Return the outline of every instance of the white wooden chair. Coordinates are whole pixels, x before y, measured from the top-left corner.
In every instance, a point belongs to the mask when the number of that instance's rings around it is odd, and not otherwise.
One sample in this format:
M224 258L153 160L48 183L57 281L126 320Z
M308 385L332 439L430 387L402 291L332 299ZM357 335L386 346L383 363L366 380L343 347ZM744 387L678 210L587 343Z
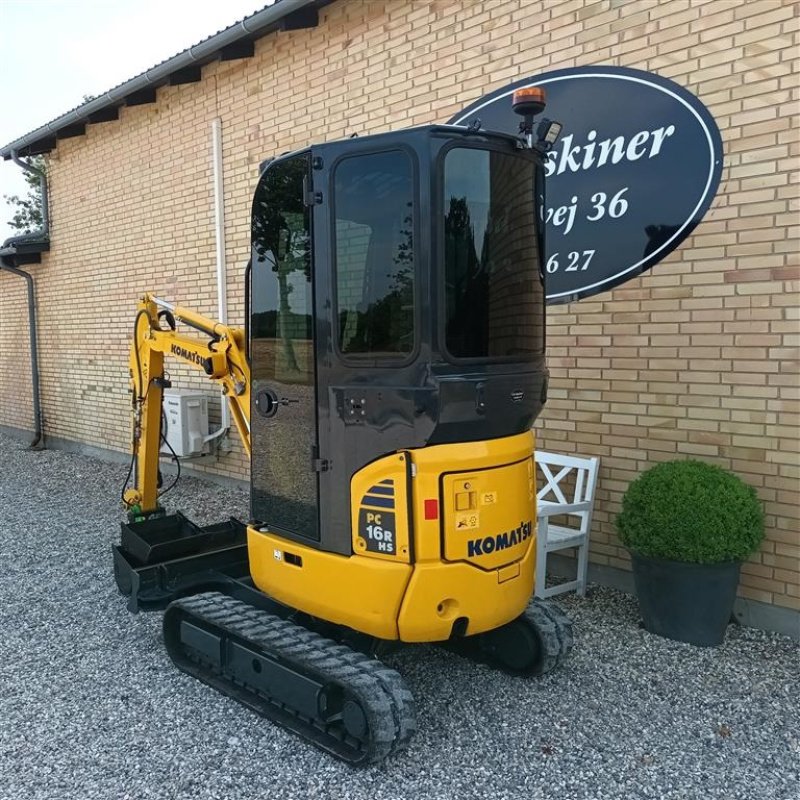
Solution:
M541 598L575 589L580 596L585 594L587 578L589 539L599 464L599 459L595 457L588 458L536 451L535 461L544 479L544 484L537 493L537 552L535 596ZM547 553L575 547L578 551L576 580L564 582L546 589L545 582ZM580 521L577 527L551 524L551 518L560 515Z

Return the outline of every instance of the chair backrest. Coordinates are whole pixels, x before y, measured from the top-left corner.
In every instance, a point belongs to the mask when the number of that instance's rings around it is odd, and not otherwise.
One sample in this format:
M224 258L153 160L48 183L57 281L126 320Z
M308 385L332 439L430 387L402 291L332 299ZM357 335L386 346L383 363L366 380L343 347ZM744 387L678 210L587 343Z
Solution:
M598 457L581 457L536 450L535 461L544 478L544 485L540 487L537 493L538 500L545 503L565 504L570 503L593 502L599 463Z

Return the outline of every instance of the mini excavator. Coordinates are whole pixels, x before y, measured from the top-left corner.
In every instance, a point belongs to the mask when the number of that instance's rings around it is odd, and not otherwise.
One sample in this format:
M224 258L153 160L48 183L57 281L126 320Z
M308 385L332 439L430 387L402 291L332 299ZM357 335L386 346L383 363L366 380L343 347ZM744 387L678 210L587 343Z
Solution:
M177 667L352 765L379 761L403 747L415 729L414 701L401 676L378 658L400 643L438 643L511 673L536 676L549 671L565 657L572 644L571 622L555 604L533 600L536 508L533 422L546 401L545 296L542 257L543 160L557 123L532 124L545 105L541 88L516 91L512 106L522 117L519 136L463 127L435 125L314 145L263 164L252 207L252 252L245 279L245 328L238 330L147 294L136 311L130 362L133 425L131 469L122 496L129 513L114 553L115 579L131 611L162 609L165 646ZM196 367L221 386L251 465L250 519L202 527L161 506L162 397L170 382L164 369L165 355Z

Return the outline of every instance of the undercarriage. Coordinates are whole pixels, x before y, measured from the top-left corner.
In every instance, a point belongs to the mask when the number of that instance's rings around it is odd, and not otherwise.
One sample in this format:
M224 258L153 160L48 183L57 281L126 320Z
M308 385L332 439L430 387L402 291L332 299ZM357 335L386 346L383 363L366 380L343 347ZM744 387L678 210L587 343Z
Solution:
M347 763L357 765L378 762L403 748L416 728L413 697L400 674L375 657L402 644L375 639L296 611L277 602L254 587L248 577L243 525L235 520L201 529L178 514L122 525L121 545L115 548L115 572L120 591L128 597L131 611L164 609L163 630L166 649L178 668ZM518 618L488 633L453 638L439 644L465 657L516 675L539 676L558 666L572 647L572 626L565 614L553 603L534 599Z

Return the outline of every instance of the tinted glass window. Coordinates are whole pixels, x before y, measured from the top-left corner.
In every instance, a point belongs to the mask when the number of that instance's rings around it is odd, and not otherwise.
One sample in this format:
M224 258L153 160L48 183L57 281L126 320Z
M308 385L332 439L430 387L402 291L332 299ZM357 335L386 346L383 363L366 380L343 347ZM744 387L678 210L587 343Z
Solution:
M544 289L541 278L534 204L535 164L527 158L486 150L455 148L446 153L444 164L445 336L447 351L456 358L510 358L542 353L544 344Z
M351 356L404 357L412 352L414 345L413 167L408 155L399 151L386 152L346 158L335 168L334 187L337 317L337 339L340 352Z
M313 383L313 362L310 343L312 339L312 300L309 208L304 203L304 179L308 170L306 157L296 157L269 168L260 182L254 198L252 222L253 261L252 296L252 340L261 340L253 346L254 356L265 377L272 377L288 383Z
M270 165L262 177L254 197L252 217L251 403L251 515L276 531L318 539L317 475L311 467L317 441L313 325L313 281L310 209L304 204L309 167L308 155L303 154Z

